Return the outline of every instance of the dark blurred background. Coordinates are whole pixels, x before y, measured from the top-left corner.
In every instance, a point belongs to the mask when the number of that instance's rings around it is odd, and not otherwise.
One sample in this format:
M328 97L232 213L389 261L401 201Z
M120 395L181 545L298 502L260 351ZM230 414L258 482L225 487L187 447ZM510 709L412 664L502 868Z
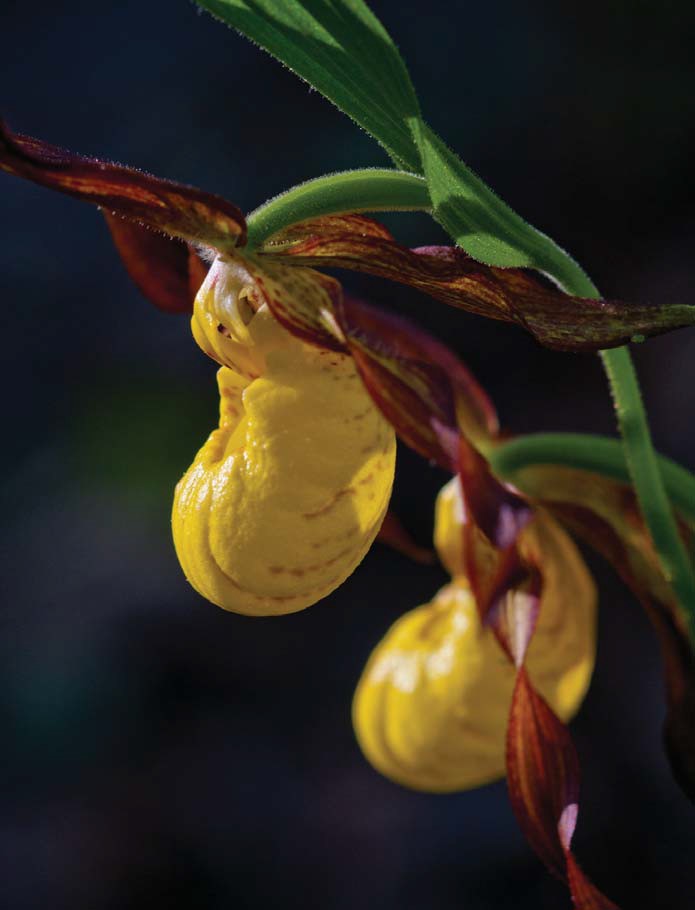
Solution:
M361 758L350 728L351 693L369 652L398 614L428 599L445 578L438 568L420 568L377 544L355 575L332 597L301 615L259 621L226 614L200 599L184 581L169 536L171 490L216 420L215 368L192 343L185 318L166 317L145 304L122 270L100 217L91 207L0 174L0 272L3 294L2 604L0 646L2 907L10 910L321 907L327 910L425 910L567 907L566 892L547 875L516 829L503 783L452 797L416 795L381 779ZM429 118L451 145L517 209L576 255L608 296L694 303L695 8L691 2L494 0L487 3L374 2L403 52ZM277 63L184 0L102 4L37 0L30 4L1 4L0 109L14 128L89 154L106 157L224 194L246 210L299 181L333 170L388 162L365 134ZM586 869L625 908L685 908L695 901L694 813L671 781L660 747L662 697L656 646L638 606L602 562L591 557L602 592L599 664L589 696L573 727L584 768L583 804L575 846ZM386 283L347 275L351 290L410 315L451 343L491 392L508 429L613 432L614 420L598 358L548 353L515 328L488 323ZM693 329L649 342L635 351L658 447L695 468ZM432 498L446 477L404 450L394 500L407 527L426 545L432 528ZM387 218L400 240L419 245L444 240L425 215Z

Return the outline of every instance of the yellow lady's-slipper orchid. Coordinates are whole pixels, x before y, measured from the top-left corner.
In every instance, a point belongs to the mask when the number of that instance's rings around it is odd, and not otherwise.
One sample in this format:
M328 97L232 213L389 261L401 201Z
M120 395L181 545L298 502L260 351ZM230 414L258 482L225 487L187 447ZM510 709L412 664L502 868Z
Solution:
M506 657L491 628L481 624L478 609L465 576L461 559L462 505L457 477L441 490L436 505L435 544L442 561L453 576L452 582L441 589L431 602L405 614L392 627L371 656L356 691L353 708L354 725L361 748L376 769L398 783L427 792L445 792L474 788L505 775L505 737L515 681L515 668ZM589 684L594 665L596 597L595 585L573 541L548 514L540 510L522 534L520 548L534 549L543 559L544 579L537 624L527 658L527 668L536 687L563 722L571 718L578 710Z
M362 559L384 518L393 481L395 430L406 445L462 479L445 486L437 502L435 545L453 579L429 603L401 617L374 652L356 691L354 723L364 753L382 773L416 790L443 791L470 788L502 776L506 769L511 803L527 839L551 870L569 883L576 907L616 910L581 872L570 849L578 805L578 760L564 722L577 711L590 681L595 649L595 590L581 557L555 518L600 549L647 603L661 641L667 670L667 746L676 775L687 793L695 793L694 747L695 657L685 624L672 598L631 491L615 481L544 464L524 480L524 495L494 478L482 455L502 439L495 410L483 390L451 351L404 320L345 297L337 281L313 269L318 266L352 269L412 286L447 304L524 327L541 343L558 349L596 350L694 323L691 306L644 305L571 297L521 269L487 267L453 247L404 248L383 226L359 214L338 214L292 224L249 251L245 216L236 206L213 194L114 164L74 155L39 140L13 133L0 120L0 169L100 206L127 271L147 298L165 312L193 313L192 328L197 344L219 364L220 422L177 487L173 513L175 547L187 577L201 594L229 610L256 615L295 612L322 598L343 581Z
M219 362L220 422L177 487L173 507L173 534L178 557L188 580L207 599L230 611L254 615L282 614L301 610L327 595L351 573L372 544L386 512L392 488L395 463L395 433L370 399L350 356L304 343L281 326L257 293L256 281L239 256L218 257L197 295L192 320L193 335L202 349Z

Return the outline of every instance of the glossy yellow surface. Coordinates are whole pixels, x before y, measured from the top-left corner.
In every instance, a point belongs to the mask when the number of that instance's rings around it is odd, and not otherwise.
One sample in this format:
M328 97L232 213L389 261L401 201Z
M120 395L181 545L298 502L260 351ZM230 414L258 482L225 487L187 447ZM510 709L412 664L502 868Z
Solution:
M272 316L240 260L216 261L197 297L192 324L193 334L203 350L219 362L220 421L176 489L173 511L174 543L187 579L203 596L227 610L252 615L275 615L298 611L318 601L344 581L363 558L378 531L389 503L395 464L395 434L367 395L351 357L307 345L288 333Z
M359 744L374 767L394 781L421 791L444 792L474 788L505 775L505 736L515 672L490 630L482 627L476 607L458 560L461 514L457 481L442 490L437 504L435 542L446 567L457 569L456 576L431 602L401 616L374 651L356 690L352 716ZM533 682L562 720L567 720L578 710L588 687L594 666L596 597L595 586L571 538L545 513L540 511L524 534L522 548L541 553L544 582L537 627L525 662Z

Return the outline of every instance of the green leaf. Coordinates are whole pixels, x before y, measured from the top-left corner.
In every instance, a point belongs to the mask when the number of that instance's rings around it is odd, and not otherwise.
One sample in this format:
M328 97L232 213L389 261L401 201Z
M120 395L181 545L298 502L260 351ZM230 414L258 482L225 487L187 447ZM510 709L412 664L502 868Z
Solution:
M421 172L418 150L409 126L419 118L418 102L406 68L394 43L379 21L362 0L301 0L196 0L200 5L262 47L313 86L381 143L399 168Z
M265 49L329 99L383 145L398 167L426 176L434 208L434 216L466 252L485 264L502 267L534 267L551 275L561 283L577 279L578 266L553 241L523 220L465 165L422 120L417 98L405 65L393 40L363 0L196 0L203 7Z
M575 262L547 236L528 223L490 189L442 140L430 127L423 123L416 132L435 217L460 247L475 259L488 265L500 267L531 267L550 274L561 284L576 283L581 271Z

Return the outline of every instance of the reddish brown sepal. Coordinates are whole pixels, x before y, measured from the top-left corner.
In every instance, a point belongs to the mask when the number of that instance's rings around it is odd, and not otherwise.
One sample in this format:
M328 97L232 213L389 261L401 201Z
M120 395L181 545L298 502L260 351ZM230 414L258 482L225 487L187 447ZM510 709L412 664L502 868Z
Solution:
M457 453L455 444L462 429L474 439L488 439L497 431L497 418L488 398L471 375L451 351L405 319L382 311L350 298L344 298L336 309L337 321L345 337L346 344L356 363L368 391L404 442L425 457L450 470L456 470ZM448 443L444 438L447 432L451 435Z
M568 851L566 855L567 877L574 906L583 910L619 910L618 906L595 887L592 882L588 879L576 861L572 853Z
M131 278L145 297L158 308L169 313L191 313L196 292L207 274L207 265L202 262L194 248L184 241L155 232L140 224L105 213L107 223L115 246Z
M351 333L374 339L381 339L383 344L396 356L405 360L434 364L446 373L448 382L452 388L459 425L468 438L475 440L488 440L497 436L499 432L499 422L495 408L487 394L464 364L450 349L406 318L365 305L347 296L345 300L346 313Z
M377 405L404 442L420 454L447 469L452 469L451 455L441 444L437 428L439 424L456 431L456 410L452 385L446 373L439 365L429 362L424 350L421 357L405 356L399 352L398 335L404 326L388 315L355 300L344 300L337 313L339 324L366 388Z
M385 228L362 216L349 215L323 218L298 224L271 239L263 249L270 256L292 257L303 265L330 266L360 271L414 287L443 302L489 318L515 323L531 332L540 343L559 350L592 351L624 344L636 335L648 336L695 324L695 307L684 305L629 304L625 302L587 299L566 295L550 283L522 269L502 269L482 265L457 248L438 246L409 249L399 245Z
M0 169L99 206L112 213L182 239L201 243L221 250L230 249L245 242L246 225L244 215L237 207L218 196L181 184L149 175L134 169L77 155L36 139L13 133L0 120Z
M664 669L667 709L664 731L666 749L676 781L691 800L695 801L695 654L680 608L674 600L672 589L664 576L632 490L615 480L588 472L564 467L546 466L526 469L520 478L525 490L541 501L559 519L611 563L645 608L658 636ZM693 532L681 522L681 532L687 543Z
M417 563L423 565L431 565L435 563L436 559L434 552L430 549L418 545L393 511L389 509L385 517L377 537L377 541L401 553Z
M464 440L463 453L464 477L460 480L464 498L462 537L463 563L482 618L492 629L504 653L517 672L507 731L507 777L511 803L522 830L533 849L552 872L577 892L572 892L576 910L616 910L614 906L585 878L571 855L571 843L578 814L579 780L578 759L568 731L534 687L524 664L535 630L541 608L544 573L543 553L535 536L533 522L544 520L542 511L533 516L521 498L503 550L493 545L477 524L466 496L466 484L483 485L484 499L494 517L496 500L506 503L505 494L515 495L513 490L489 491L475 453L467 454ZM486 508L478 506L479 511L485 514Z
M530 844L548 868L563 880L565 876L565 861L563 841L569 845L573 830L567 831L567 827L573 828L574 814L579 794L579 767L577 757L568 732L531 684L526 670L522 666L517 675L507 732L507 779L511 803L521 828ZM563 824L562 842L560 834L561 820Z
M456 440L456 459L463 505L463 518L461 532L462 561L482 622L493 626L501 645L515 662L514 652L496 627L503 617L501 611L506 607L508 594L524 586L524 597L533 595L538 586L535 568L522 559L517 544L521 533L533 518L533 507L513 489L499 481L492 473L487 462L460 433Z
M476 524L497 550L507 550L515 544L522 529L527 525L533 514L533 510L529 503L507 485L496 479L485 460L463 436L459 440L458 469L466 510L470 512Z
M568 731L532 685L526 670L522 666L517 675L507 733L507 777L510 801L524 835L550 871L569 885L575 910L618 910L617 906L597 889L580 869L571 851L571 843L577 821L580 773L577 754Z

